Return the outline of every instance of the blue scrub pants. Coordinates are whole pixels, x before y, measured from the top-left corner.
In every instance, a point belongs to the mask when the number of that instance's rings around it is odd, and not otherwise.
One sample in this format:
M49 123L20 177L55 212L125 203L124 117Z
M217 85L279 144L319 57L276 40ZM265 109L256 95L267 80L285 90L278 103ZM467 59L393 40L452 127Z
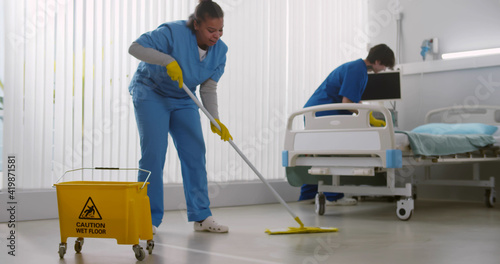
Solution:
M306 200L314 199L316 195L318 192L318 185L309 184L305 184L301 186L301 191L299 199L299 201ZM329 201L335 201L344 197L344 194L342 193L325 192L325 198Z
M202 221L211 215L208 193L205 152L206 150L202 131L198 106L189 98L180 99L164 97L151 90L138 92L142 96L133 96L136 119L140 136L141 156L139 163L139 168L151 171L151 175L149 180L148 193L150 200L153 226L157 226L161 224L164 212L163 193L163 171L168 142L168 133L171 135L180 160L187 209L188 221ZM145 181L147 173L140 171L138 177L138 181Z

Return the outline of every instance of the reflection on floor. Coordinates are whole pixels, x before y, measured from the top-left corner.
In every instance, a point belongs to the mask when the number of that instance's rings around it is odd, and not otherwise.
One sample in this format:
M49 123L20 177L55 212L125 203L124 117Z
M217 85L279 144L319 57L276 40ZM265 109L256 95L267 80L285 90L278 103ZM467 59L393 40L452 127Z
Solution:
M364 201L355 206L327 206L325 215L319 216L314 214L314 205L309 203L290 203L292 208L307 226L331 226L339 228L338 233L281 235L271 236L264 233L266 228L282 228L298 225L280 204L274 204L213 209L214 216L219 222L229 225L231 231L227 234L198 233L193 231L192 223L187 223L185 211L168 211L155 237L155 247L152 255L147 255L142 263L306 263L455 263L499 263L500 255L500 209L487 207L479 203L420 201L415 202L415 211L410 221L401 221L395 216L396 204L380 201ZM81 253L76 254L73 248L75 238L68 238L68 250L63 260L59 258L58 247L60 240L58 219L37 221L19 222L16 228L16 256L7 255L8 234L10 230L5 222L0 225L0 263L68 263L116 264L137 262L130 245L118 245L114 239L86 239ZM140 242L145 248L145 241Z

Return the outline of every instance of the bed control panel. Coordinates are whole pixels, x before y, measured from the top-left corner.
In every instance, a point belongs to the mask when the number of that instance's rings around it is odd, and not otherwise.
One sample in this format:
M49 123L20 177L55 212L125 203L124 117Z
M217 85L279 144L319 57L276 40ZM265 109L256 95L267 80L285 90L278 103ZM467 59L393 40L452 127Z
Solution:
M366 176L374 176L375 174L375 170L372 168L359 168L357 169L353 169L353 174L351 175Z
M329 168L318 168L312 167L312 168L308 170L308 173L312 175L330 175L330 173L328 172L330 172Z
M342 167L311 167L308 171L309 174L314 175L341 175L362 176L374 176L375 174L375 169L373 168L364 168Z

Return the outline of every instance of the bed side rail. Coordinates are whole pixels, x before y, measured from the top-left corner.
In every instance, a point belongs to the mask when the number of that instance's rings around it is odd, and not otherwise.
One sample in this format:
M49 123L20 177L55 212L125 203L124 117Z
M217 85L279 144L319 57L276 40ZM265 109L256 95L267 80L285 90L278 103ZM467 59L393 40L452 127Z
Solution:
M385 165L387 162L387 152L395 149L394 136L394 131L391 114L385 107L378 105L350 104L329 104L305 108L291 114L287 121L283 159L283 164L289 166L294 166L296 158L300 155L306 154L311 155L339 155L346 156L353 155L357 156L364 155L374 155L379 156ZM369 115L370 111L382 113L386 121L386 127L371 127L369 120ZM354 110L358 112L356 115L346 115L316 116L316 112L327 111L329 110ZM301 129L294 128L294 122L302 122L305 120L305 126ZM304 115L304 119L296 118ZM392 156L388 158L392 160Z
M500 106L487 106L479 105L473 106L460 105L454 106L441 108L429 111L425 117L425 123L481 123L498 126L500 125Z
M369 119L369 114L371 111L375 112L379 112L383 114L386 121L386 126L389 130L393 128L392 119L390 112L387 108L379 105L370 105L350 103L351 104L328 104L304 108L294 112L289 117L287 123L287 130L292 130L292 126L295 118L300 115L305 116L306 130L317 129L326 129L337 128L341 129L366 128L370 128ZM316 112L329 111L330 110L345 110L358 111L358 115L344 115L316 116Z

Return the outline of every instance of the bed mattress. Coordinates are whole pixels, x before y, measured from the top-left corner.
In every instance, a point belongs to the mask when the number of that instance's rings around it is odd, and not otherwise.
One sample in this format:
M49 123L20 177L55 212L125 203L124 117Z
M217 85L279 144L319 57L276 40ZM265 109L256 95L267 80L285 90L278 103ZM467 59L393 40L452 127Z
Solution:
M395 140L396 148L402 151L410 151L410 142L408 137L409 136L403 133L395 133ZM500 146L500 126L498 126L498 128L496 132L492 135L495 141L494 146Z

